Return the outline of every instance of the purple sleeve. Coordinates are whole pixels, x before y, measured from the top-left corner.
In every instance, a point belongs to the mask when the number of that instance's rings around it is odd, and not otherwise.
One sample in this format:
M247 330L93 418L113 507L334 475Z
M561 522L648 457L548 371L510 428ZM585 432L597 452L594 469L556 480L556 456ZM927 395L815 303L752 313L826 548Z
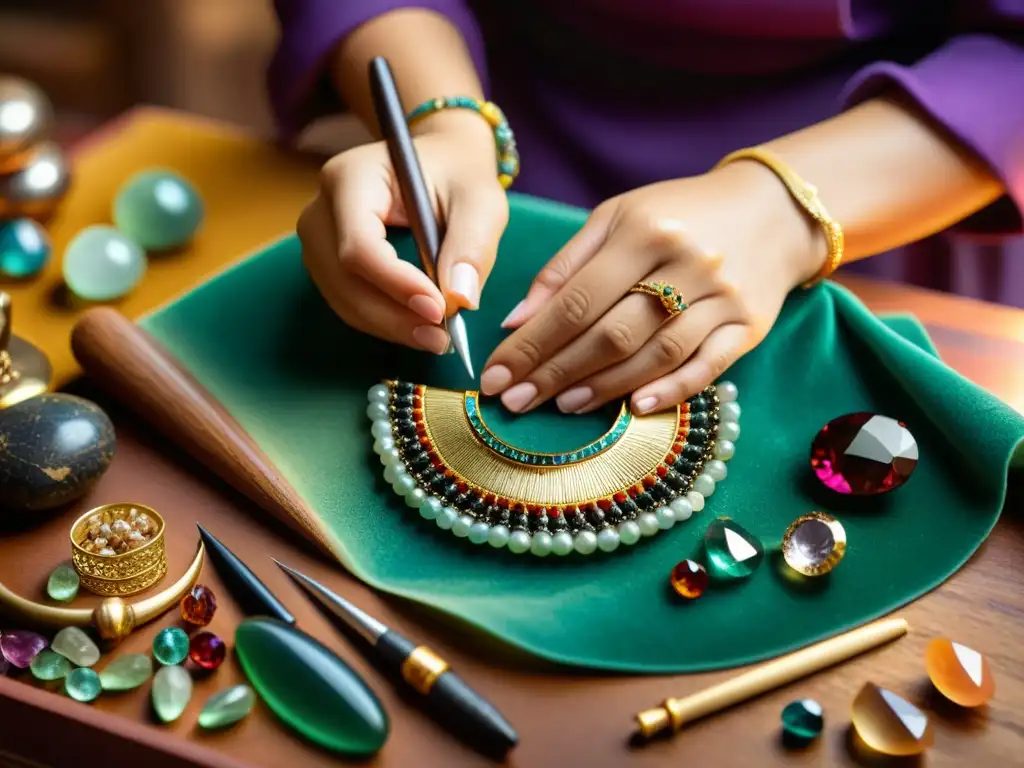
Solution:
M859 72L848 85L844 97L845 104L857 103L893 86L899 88L985 162L1004 184L1008 197L962 225L967 229L1021 233L1024 216L1024 46L994 35L972 34L955 37L930 55L910 66L884 62L872 64Z
M336 44L362 24L387 12L403 8L420 8L434 11L446 17L461 33L471 54L480 77L484 80L484 44L475 18L466 0L273 0L281 29L281 36L268 71L268 89L273 112L284 137L292 136L313 119L343 109L340 99L325 75L324 67Z

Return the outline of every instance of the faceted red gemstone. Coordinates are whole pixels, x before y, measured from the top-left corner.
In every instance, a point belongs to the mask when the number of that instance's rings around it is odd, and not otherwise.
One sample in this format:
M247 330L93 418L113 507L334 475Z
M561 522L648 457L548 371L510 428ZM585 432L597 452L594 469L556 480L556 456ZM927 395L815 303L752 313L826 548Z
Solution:
M687 559L679 562L672 570L670 576L670 582L675 591L684 598L693 599L700 597L706 588L709 580L708 573L700 563Z
M498 497L495 502L498 506L506 509L509 508L510 503L509 500L503 497Z
M489 506L495 504L496 496L490 493L484 496L483 501L485 505Z
M206 626L213 618L217 605L213 591L204 585L197 584L181 600L180 607L182 618L188 623L199 626Z
M597 502L597 506L603 511L608 511L611 507L612 499L599 499Z
M517 502L512 505L511 509L513 513L520 514L525 513L526 509L524 504Z
M426 428L425 424L421 423L416 423L416 431L421 437L426 435Z
M676 454L680 454L683 449L683 444L677 441L672 447L672 452Z
M446 469L444 472L444 477L450 480L454 479L456 477L455 476L454 472L450 469Z
M653 486L657 483L657 478L652 475L648 475L643 479L642 483L644 488L649 488Z
M464 482L459 481L456 485L457 488L460 493L466 493L468 489L468 485Z
M867 412L859 412L842 416L832 420L819 431L812 444L810 462L814 473L823 484L836 492L847 495L875 495L890 491L902 485L915 470L918 460L918 447L916 441L903 423L889 417Z
M680 407L680 412L681 420L684 416L688 418L690 410L689 403L684 402Z
M425 435L419 437L419 444L425 448L429 448L431 443L429 438Z
M417 420L421 420L423 411L421 406L417 406L413 408L413 415Z
M637 490L636 486L632 486L626 490L630 498L634 498L641 492Z
M625 502L627 499L627 495L623 492L618 492L614 494L613 498L615 502L620 504Z
M526 507L527 511L533 514L539 513L542 509L539 505L535 504L527 504Z
M226 644L216 635L209 632L200 632L192 637L189 646L189 658L199 667L206 670L213 670L220 666L226 657Z
M562 515L562 510L558 507L551 507L547 511L547 515L553 519L558 518Z
M435 455L431 457L431 462L434 469L439 471L443 469L444 466L442 461Z
M662 478L666 477L668 472L668 468L662 465L663 466L658 466L656 472L658 476Z
M665 458L665 464L673 464L677 461L678 457L675 453L669 453Z
M418 408L422 407L422 398L420 394L418 394L413 397L413 407Z

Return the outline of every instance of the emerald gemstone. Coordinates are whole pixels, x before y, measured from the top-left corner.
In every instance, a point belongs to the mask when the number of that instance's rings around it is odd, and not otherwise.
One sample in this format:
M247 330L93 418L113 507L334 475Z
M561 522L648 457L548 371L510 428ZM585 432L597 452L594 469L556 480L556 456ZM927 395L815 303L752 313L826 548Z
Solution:
M764 551L761 542L739 524L728 518L718 518L708 526L704 540L708 570L716 579L739 579L748 577L758 568L764 558Z
M46 231L37 223L30 219L16 219L0 223L0 278L21 279L31 277L40 272L47 262L51 253L51 243Z
M662 290L664 296L668 296L672 295L673 290L671 286L665 286Z
M210 697L204 705L198 717L198 724L205 729L217 729L226 727L239 721L248 715L254 707L255 701L255 695L252 689L246 685L235 685Z
M805 699L791 702L783 710L781 715L784 737L796 744L804 744L819 736L823 728L823 711L821 705L813 699Z
M172 665L181 664L188 656L190 641L186 632L178 627L169 627L160 631L153 640L152 651L154 657L162 665Z
M51 649L69 660L78 667L91 667L100 659L100 652L98 646L82 629L73 626L64 628L56 635L51 643Z
M80 702L89 702L98 697L102 689L99 675L92 669L83 667L72 670L65 678L65 690L68 696Z
M202 221L204 213L202 200L195 188L187 180L175 173L163 170L148 170L137 174L126 182L115 198L113 209L113 220L117 228L147 250L165 250L180 247L192 238Z
M43 681L50 681L62 679L74 669L71 663L67 658L49 650L43 650L32 659L30 666L31 672L36 679Z
M174 721L182 715L188 704L192 694L192 679L188 672L181 666L164 666L154 676L151 694L151 699L154 710L161 721L167 723Z
M388 717L376 696L356 674L335 654L309 635L290 625L269 618L250 618L239 623L235 636L235 652L248 679L264 701L279 718L310 741L326 749L349 755L369 755L378 751L387 740L389 729Z
M47 593L52 599L63 602L72 601L77 595L80 584L80 579L78 574L72 566L63 563L55 569L49 577L47 584Z
M152 661L148 655L140 654L129 654L116 659L105 667L99 676L103 689L109 691L122 691L131 690L140 686L147 681L153 672Z

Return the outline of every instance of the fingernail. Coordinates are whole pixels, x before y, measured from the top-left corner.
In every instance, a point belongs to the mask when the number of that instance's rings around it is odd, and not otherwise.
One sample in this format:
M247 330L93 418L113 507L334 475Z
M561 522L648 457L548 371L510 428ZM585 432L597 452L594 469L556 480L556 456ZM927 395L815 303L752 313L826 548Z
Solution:
M452 267L450 275L450 290L465 300L471 309L477 309L479 302L479 275L477 271L471 264L460 262Z
M593 397L593 390L589 387L584 386L574 388L563 393L556 398L556 403L559 409L565 413L575 413L584 407Z
M502 365L496 365L486 369L481 376L481 391L486 395L492 395L500 393L511 383L512 377L511 371L506 367Z
M419 326L413 329L412 336L416 343L426 350L439 355L444 353L448 346L449 341L447 333L441 328L435 325Z
M658 403L658 398L653 396L649 396L640 399L634 403L634 407L639 414L645 414L654 410Z
M444 308L434 300L427 296L422 294L418 294L409 299L407 306L411 310L429 322L436 325L440 323L444 316Z
M517 304L501 323L501 328L509 328L518 325L525 313L524 309L526 303L525 298Z
M507 391L502 396L502 402L508 410L515 412L519 412L523 410L536 398L538 391L537 387L533 384L529 382L521 382Z

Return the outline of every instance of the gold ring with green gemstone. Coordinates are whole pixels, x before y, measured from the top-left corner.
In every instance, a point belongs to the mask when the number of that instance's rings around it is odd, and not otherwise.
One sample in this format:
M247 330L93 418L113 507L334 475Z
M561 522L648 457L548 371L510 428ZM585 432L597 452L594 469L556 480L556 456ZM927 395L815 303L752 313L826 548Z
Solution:
M688 306L684 300L682 294L673 286L662 281L641 281L631 288L629 293L639 293L658 298L670 319L682 313Z

